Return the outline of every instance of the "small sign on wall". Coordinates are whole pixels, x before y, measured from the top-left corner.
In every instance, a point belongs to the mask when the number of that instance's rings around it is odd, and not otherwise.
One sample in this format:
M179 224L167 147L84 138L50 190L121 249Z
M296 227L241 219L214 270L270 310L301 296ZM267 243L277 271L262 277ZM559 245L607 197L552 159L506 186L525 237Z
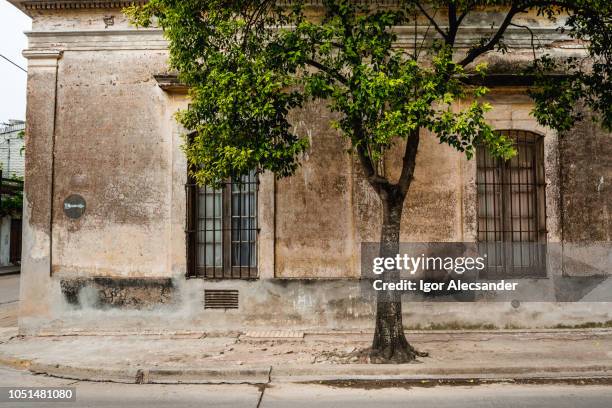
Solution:
M84 199L81 195L77 194L72 194L66 198L63 203L63 210L66 216L72 219L77 219L81 217L84 213L86 209L86 203Z

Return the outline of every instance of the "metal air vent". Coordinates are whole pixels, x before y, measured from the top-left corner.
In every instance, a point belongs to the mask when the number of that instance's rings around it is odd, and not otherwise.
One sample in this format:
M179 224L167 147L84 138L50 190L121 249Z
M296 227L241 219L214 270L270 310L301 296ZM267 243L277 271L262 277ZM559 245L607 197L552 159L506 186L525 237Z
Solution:
M239 290L204 290L204 309L239 309Z

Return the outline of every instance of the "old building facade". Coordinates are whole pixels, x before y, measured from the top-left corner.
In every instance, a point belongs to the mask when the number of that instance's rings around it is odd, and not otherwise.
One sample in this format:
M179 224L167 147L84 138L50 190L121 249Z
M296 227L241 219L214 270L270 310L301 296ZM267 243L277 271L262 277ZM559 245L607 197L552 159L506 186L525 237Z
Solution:
M0 266L13 266L17 271L20 263L21 245L21 212L20 197L22 197L24 168L24 140L25 122L20 120L10 120L5 124L0 124L0 199L2 204L0 210Z
M314 105L294 114L295 125L310 136L311 147L295 177L279 180L267 173L221 190L197 189L188 178L181 146L183 132L172 115L189 104L185 89L167 72L167 45L159 28L137 29L129 25L120 9L131 1L82 1L10 0L33 18L28 50L28 91L24 223L20 323L22 333L90 331L241 330L247 327L317 329L370 329L375 306L360 290L360 245L379 238L380 204L341 139L329 126L331 116L324 106ZM531 57L529 33L514 27L507 34L515 49L503 57L491 57L492 79L490 123L520 141L515 173L531 186L526 209L504 214L496 190L487 190L487 184L503 189L505 184L484 154L471 161L425 133L418 154L415 179L405 206L401 240L408 242L471 242L493 240L503 232L494 221L489 229L484 220L519 217L519 239L542 241L579 249L586 243L604 272L609 273L611 226L611 152L609 136L587 121L564 136L538 125L529 112L533 108L524 84L507 75ZM483 303L422 302L406 304L406 326L453 326L540 327L612 320L608 302L504 302ZM554 53L580 52L580 45L556 31L552 23L527 14L524 19ZM553 275L580 273L580 269L558 265L531 281L545 288L554 284ZM477 28L486 15L476 15L471 25ZM386 165L392 174L397 163L399 156ZM522 200L503 190L517 206Z

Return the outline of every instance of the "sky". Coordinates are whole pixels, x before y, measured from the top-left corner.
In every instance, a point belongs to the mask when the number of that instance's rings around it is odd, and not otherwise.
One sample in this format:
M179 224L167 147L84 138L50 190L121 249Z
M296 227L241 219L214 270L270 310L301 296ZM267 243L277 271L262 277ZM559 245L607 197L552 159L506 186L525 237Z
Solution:
M0 55L7 57L25 69L27 69L27 62L20 53L27 47L27 40L23 32L31 29L31 19L5 0L0 0ZM24 119L26 103L26 86L27 74L0 57L0 123L6 122L10 119Z

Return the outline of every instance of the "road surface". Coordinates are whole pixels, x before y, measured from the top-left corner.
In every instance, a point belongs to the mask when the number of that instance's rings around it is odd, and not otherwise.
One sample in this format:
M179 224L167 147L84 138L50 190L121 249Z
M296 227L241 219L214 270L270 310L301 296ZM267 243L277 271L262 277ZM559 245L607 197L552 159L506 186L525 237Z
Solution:
M19 284L20 274L10 274L8 275L0 275L0 327L12 327L17 326L17 314L19 295Z
M470 386L402 387L388 388L348 387L335 387L322 385L281 383L268 385L264 388L246 384L224 385L178 385L128 384L84 382L33 375L27 372L4 368L0 368L0 386L17 386L76 387L76 402L55 403L47 405L58 408L89 407L93 408L122 407L146 408L219 407L243 407L262 408L285 407L298 408L305 407L328 408L337 407L364 408L368 407L455 408L608 408L612 405L612 385L579 385L557 384L535 385L495 384ZM28 403L0 403L0 408L7 407L24 408L28 407L39 408L48 404L38 402Z
M17 302L19 298L19 284L20 274L10 274L8 275L0 275L0 305L15 302Z

